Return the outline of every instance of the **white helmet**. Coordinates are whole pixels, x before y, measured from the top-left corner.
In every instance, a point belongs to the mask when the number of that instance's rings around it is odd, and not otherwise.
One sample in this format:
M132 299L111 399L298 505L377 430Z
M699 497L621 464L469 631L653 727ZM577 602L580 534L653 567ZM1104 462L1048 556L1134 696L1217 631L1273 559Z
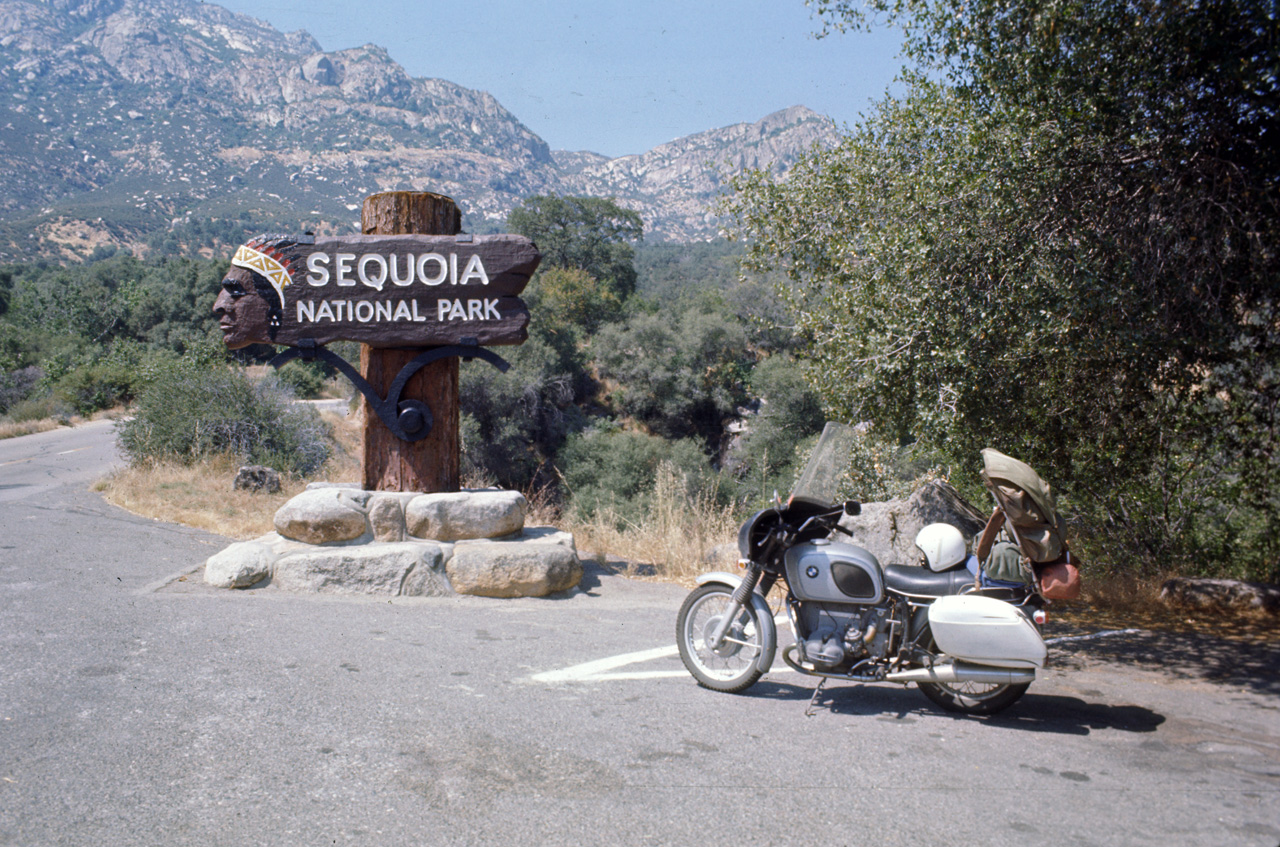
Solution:
M924 553L927 565L932 571L941 572L958 564L965 560L967 553L966 543L960 531L954 527L943 523L933 523L922 528L915 538L915 543Z

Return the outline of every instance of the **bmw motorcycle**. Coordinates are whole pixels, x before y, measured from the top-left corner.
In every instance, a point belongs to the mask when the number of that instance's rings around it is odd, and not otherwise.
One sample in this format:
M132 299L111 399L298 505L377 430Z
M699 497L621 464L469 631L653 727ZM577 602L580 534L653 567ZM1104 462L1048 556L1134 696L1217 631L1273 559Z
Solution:
M703 574L680 608L677 621L677 644L684 665L702 687L735 694L750 688L772 667L778 643L775 616L767 599L778 588L793 639L782 651L783 661L798 673L821 678L809 707L816 703L827 681L914 683L926 697L945 710L977 715L993 714L1008 707L1024 694L1048 655L1039 627L1045 622L1044 600L1034 579L1020 585L985 586L969 568L965 542L958 529L944 524L925 526L916 540L923 553L922 565L882 565L868 550L832 536L848 532L839 525L842 515L858 515L861 505L851 500L838 506L814 494L835 489L830 469L837 467L838 441L828 424L791 498L758 512L742 525L738 538L741 574L721 572Z

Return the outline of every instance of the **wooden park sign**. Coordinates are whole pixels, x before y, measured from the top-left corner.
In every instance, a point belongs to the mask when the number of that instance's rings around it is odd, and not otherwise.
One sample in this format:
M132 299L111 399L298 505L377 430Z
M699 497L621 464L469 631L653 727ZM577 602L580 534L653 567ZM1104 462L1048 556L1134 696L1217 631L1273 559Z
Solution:
M394 192L367 197L362 215L363 235L327 238L304 236L259 236L238 248L214 306L227 347L237 349L257 342L289 346L271 362L278 367L296 357L324 359L345 374L366 398L364 488L373 490L456 491L459 483L458 360L480 358L505 371L508 363L484 347L519 344L527 339L528 309L519 297L541 258L532 241L518 235L460 235L460 214L451 198L425 193ZM363 343L360 372L323 346L339 339Z
M264 302L266 320L249 320L242 326L223 324L228 346L243 346L254 342L297 346L303 342L321 345L340 340L356 341L375 347L422 347L448 344L499 345L521 344L527 337L528 309L519 297L540 259L531 241L516 235L470 236L366 235L337 238L262 236L237 249L226 282L239 280L246 294L251 288Z

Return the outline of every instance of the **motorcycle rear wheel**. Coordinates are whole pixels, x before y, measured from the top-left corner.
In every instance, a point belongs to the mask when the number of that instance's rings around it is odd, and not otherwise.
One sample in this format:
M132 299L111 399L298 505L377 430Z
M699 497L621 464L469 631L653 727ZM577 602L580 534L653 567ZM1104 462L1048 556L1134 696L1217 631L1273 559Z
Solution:
M763 648L763 636L754 610L749 604L741 610L731 626L721 647L715 651L710 648L708 641L732 603L733 588L722 584L710 583L696 589L687 596L678 613L676 638L681 658L686 668L703 687L725 693L740 693L754 684L764 674L756 665Z
M1006 709L1019 699L1029 688L1029 683L1015 684L949 683L923 683L916 683L923 694L944 710L973 715L991 715Z
M1030 683L1010 684L975 683L971 682L957 683L929 683L919 682L917 687L929 699L944 710L972 715L988 715L995 714L1009 707L1028 690ZM930 652L937 653L937 646L930 633L928 640Z

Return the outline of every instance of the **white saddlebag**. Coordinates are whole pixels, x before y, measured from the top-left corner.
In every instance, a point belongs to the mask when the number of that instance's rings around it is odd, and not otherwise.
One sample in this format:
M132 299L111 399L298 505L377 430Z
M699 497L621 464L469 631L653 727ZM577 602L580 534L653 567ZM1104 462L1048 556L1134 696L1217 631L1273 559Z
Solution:
M956 659L989 666L1018 668L1043 667L1047 650L1042 638L1030 620L1010 604L993 598L973 595L954 595L941 597L928 607L929 624L939 650Z

